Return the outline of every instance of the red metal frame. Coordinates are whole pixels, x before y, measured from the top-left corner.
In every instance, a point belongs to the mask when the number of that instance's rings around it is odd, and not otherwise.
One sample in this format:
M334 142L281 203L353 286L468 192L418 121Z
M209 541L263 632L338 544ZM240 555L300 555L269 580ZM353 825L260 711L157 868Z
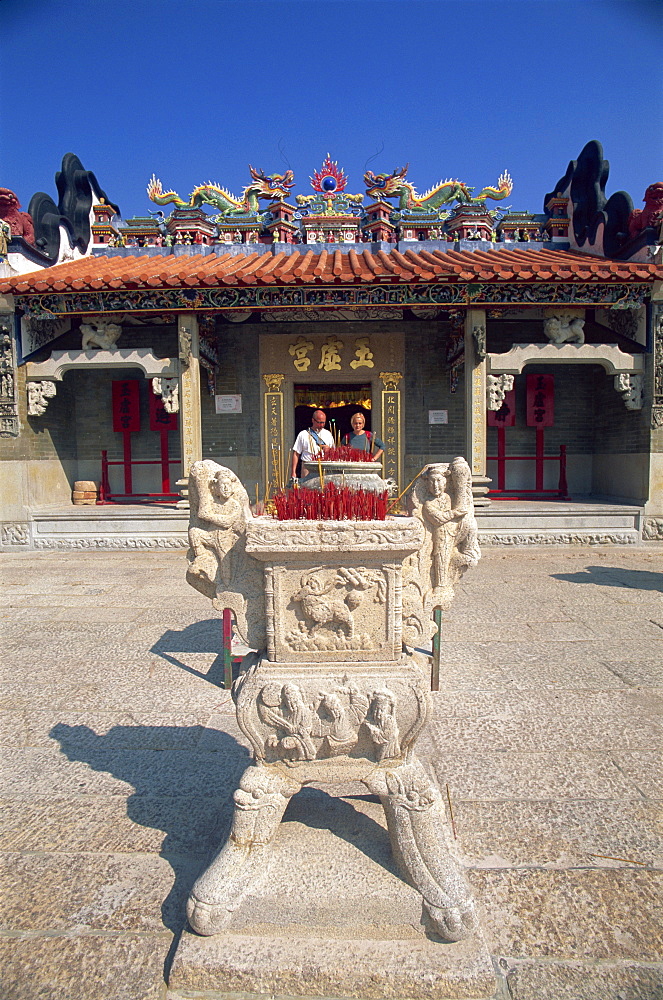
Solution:
M117 498L150 498L157 498L153 502L166 502L180 498L180 494L171 492L169 464L180 464L180 459L170 459L168 453L167 431L161 431L161 458L153 460L132 460L131 452L130 432L123 432L124 442L124 452L122 460L107 460L107 450L101 450L101 463L102 467L99 494L98 505L104 505L120 502ZM132 474L131 470L133 465L160 465L162 474L162 493L133 493L132 488ZM124 466L124 493L111 493L108 471L109 467L115 465Z
M506 429L502 427L497 427L497 456L487 456L487 461L497 461L497 489L489 489L489 495L498 497L502 499L518 499L524 496L532 497L537 496L555 496L561 499L570 499L567 494L568 489L566 471L566 445L560 445L559 455L544 455L544 429L536 427L536 448L534 456L506 455ZM506 490L506 465L507 461L535 461L535 489ZM543 485L544 481L544 464L547 461L559 462L559 476L557 489L545 490Z

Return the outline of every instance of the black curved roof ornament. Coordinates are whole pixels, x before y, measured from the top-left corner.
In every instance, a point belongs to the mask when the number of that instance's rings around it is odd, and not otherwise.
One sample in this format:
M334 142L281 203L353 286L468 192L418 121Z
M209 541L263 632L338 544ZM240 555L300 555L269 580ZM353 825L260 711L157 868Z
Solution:
M577 159L570 161L566 173L556 184L554 190L545 196L543 210L551 197L567 194L573 204L573 230L576 244L581 248L585 243L594 244L600 224L605 224L603 244L603 253L607 256L616 255L628 240L628 217L633 208L632 198L625 191L617 191L606 200L605 189L609 173L609 162L604 158L602 144L594 139L585 145Z
M90 211L94 202L103 199L119 214L119 209L108 197L99 184L94 173L86 170L78 157L72 153L67 153L63 158L61 170L56 173L55 180L59 198L57 206L51 196L43 192L37 192L31 199L28 209L34 224L36 245L54 261L58 257L60 238L60 226L64 226L70 236L73 246L85 253L89 245L91 236L90 223Z

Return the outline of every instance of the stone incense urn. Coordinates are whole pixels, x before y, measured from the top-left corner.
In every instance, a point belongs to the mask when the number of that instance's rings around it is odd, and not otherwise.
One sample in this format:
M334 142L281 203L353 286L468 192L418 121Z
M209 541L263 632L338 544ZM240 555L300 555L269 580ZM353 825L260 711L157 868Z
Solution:
M466 938L475 927L474 905L469 890L446 845L441 796L416 756L416 740L428 721L430 707L430 657L414 649L433 635L432 609L448 606L456 579L479 559L469 468L462 458L449 465L430 465L419 478L408 500L409 516L376 521L284 521L252 516L246 492L233 472L210 461L194 463L190 475L191 518L188 581L219 609L232 608L239 636L256 651L247 655L233 690L238 723L253 749L254 761L245 771L234 795L235 808L231 834L193 888L186 908L191 927L202 936L220 932L265 866L272 841L290 798L306 784L358 781L380 798L386 814L393 852L407 880L420 892L430 928L447 941Z
M319 462L304 462L303 467L307 477L301 480L301 486L320 488L319 470L322 470L324 482L332 482L339 486L345 486L377 492L385 491L392 492L398 491L395 480L382 478L382 462L346 461L330 461L326 460Z

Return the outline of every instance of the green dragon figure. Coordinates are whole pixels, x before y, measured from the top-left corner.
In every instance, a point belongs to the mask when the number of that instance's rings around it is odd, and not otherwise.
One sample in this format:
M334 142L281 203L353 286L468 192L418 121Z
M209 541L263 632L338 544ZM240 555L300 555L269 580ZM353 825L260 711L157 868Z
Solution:
M501 200L507 197L512 192L513 182L506 170L499 178L497 187L486 187L474 196L474 189L459 181L449 179L442 181L422 195L418 195L413 185L405 180L409 164L404 167L389 174L375 174L370 170L365 173L364 180L367 187L367 195L372 198L398 198L398 209L409 214L428 212L455 200L463 204L481 201L486 198Z
M237 198L224 188L212 183L197 186L192 192L188 201L183 200L175 191L163 191L161 181L153 175L147 187L148 197L158 205L174 204L177 208L193 208L208 204L218 209L222 216L254 215L260 211L259 199L273 201L277 200L281 201L288 197L294 185L294 175L292 170L287 170L285 174L265 175L262 170L257 170L248 165L253 182L243 189L242 198Z

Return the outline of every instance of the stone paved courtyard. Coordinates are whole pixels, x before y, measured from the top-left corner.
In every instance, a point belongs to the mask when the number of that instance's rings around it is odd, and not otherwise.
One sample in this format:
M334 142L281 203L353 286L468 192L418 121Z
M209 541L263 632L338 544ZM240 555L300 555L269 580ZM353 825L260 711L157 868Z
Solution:
M226 834L231 792L249 758L228 693L221 688L220 620L184 580L184 550L157 552L29 552L3 555L2 814L3 885L0 998L8 1000L176 1000L165 980L181 930L187 892L214 845ZM503 1000L650 1000L663 997L661 854L663 695L663 546L640 548L485 550L479 567L466 576L444 625L440 690L433 725L419 749L452 804L457 852L469 869ZM258 888L248 910L267 936L287 921L303 934L317 926L332 939L414 937L420 908L393 866L381 807L367 795L334 797L310 788L292 800L276 842L286 880L277 901Z

